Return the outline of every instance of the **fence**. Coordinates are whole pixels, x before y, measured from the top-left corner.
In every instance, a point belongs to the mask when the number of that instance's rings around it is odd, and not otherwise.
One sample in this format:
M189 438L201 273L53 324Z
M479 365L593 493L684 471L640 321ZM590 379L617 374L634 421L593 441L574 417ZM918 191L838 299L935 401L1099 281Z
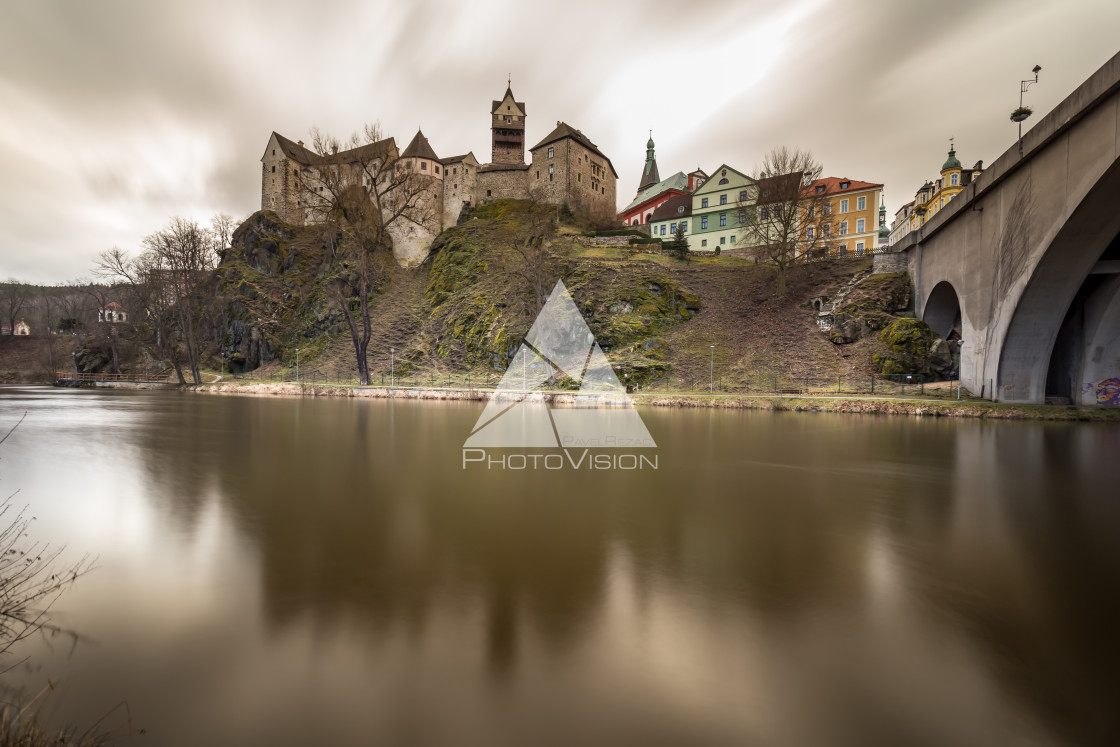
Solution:
M166 383L170 380L167 374L123 374L101 373L71 372L55 372L56 381L93 382L121 382L144 383Z

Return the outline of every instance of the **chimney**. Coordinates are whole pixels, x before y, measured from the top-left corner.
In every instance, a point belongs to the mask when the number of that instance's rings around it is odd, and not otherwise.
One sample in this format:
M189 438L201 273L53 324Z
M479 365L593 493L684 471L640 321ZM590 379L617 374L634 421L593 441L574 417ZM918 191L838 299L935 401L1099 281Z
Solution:
M304 142L301 140L299 140L297 144L301 147L305 146L304 145Z

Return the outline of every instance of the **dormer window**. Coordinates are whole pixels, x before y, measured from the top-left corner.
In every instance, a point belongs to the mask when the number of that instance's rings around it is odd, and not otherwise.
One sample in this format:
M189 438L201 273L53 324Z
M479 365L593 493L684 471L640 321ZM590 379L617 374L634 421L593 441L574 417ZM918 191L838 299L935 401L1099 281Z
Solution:
M840 188L842 189L846 189L850 187L850 182L846 181L840 183Z
M824 192L825 188L823 185L818 185L815 190L817 194L820 194Z
M685 210L684 206L683 205L678 207L678 214L683 214Z

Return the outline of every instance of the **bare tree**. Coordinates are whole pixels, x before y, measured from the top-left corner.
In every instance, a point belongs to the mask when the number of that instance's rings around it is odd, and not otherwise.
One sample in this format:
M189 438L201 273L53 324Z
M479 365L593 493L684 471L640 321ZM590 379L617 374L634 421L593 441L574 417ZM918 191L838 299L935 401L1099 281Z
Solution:
M219 259L224 259L226 250L230 248L233 234L241 222L236 220L230 215L223 213L219 213L212 217L210 230L212 239L216 247L214 247Z
M0 314L3 314L3 320L7 322L10 334L14 335L17 321L21 320L24 307L30 296L30 286L14 278L10 278L0 285Z
M789 266L803 257L810 256L814 249L830 238L831 221L828 195L811 183L820 176L822 168L810 152L781 146L767 153L754 176L755 185L747 191L747 199L738 201L740 240L757 260L776 266L775 295L784 297L786 290L786 278Z
M331 294L344 316L353 341L360 383L367 386L370 382L367 358L368 345L372 335L370 296L387 282L393 239L411 227L430 228L437 213L436 199L438 183L421 171L417 159L401 158L392 138L385 138L376 123L365 127L361 135L355 133L344 143L317 130L312 131L312 148L298 174L303 204L310 220L322 226L333 249L334 271Z

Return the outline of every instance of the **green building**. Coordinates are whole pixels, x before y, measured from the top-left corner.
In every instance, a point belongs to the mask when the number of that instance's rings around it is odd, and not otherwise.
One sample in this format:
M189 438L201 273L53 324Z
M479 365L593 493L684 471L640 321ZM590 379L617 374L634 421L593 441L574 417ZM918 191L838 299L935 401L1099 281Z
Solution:
M745 206L754 204L757 197L757 186L755 181L745 174L723 163L692 195L688 236L690 252L713 252L717 247L723 250L736 248L736 242L741 240L739 233L746 219Z

